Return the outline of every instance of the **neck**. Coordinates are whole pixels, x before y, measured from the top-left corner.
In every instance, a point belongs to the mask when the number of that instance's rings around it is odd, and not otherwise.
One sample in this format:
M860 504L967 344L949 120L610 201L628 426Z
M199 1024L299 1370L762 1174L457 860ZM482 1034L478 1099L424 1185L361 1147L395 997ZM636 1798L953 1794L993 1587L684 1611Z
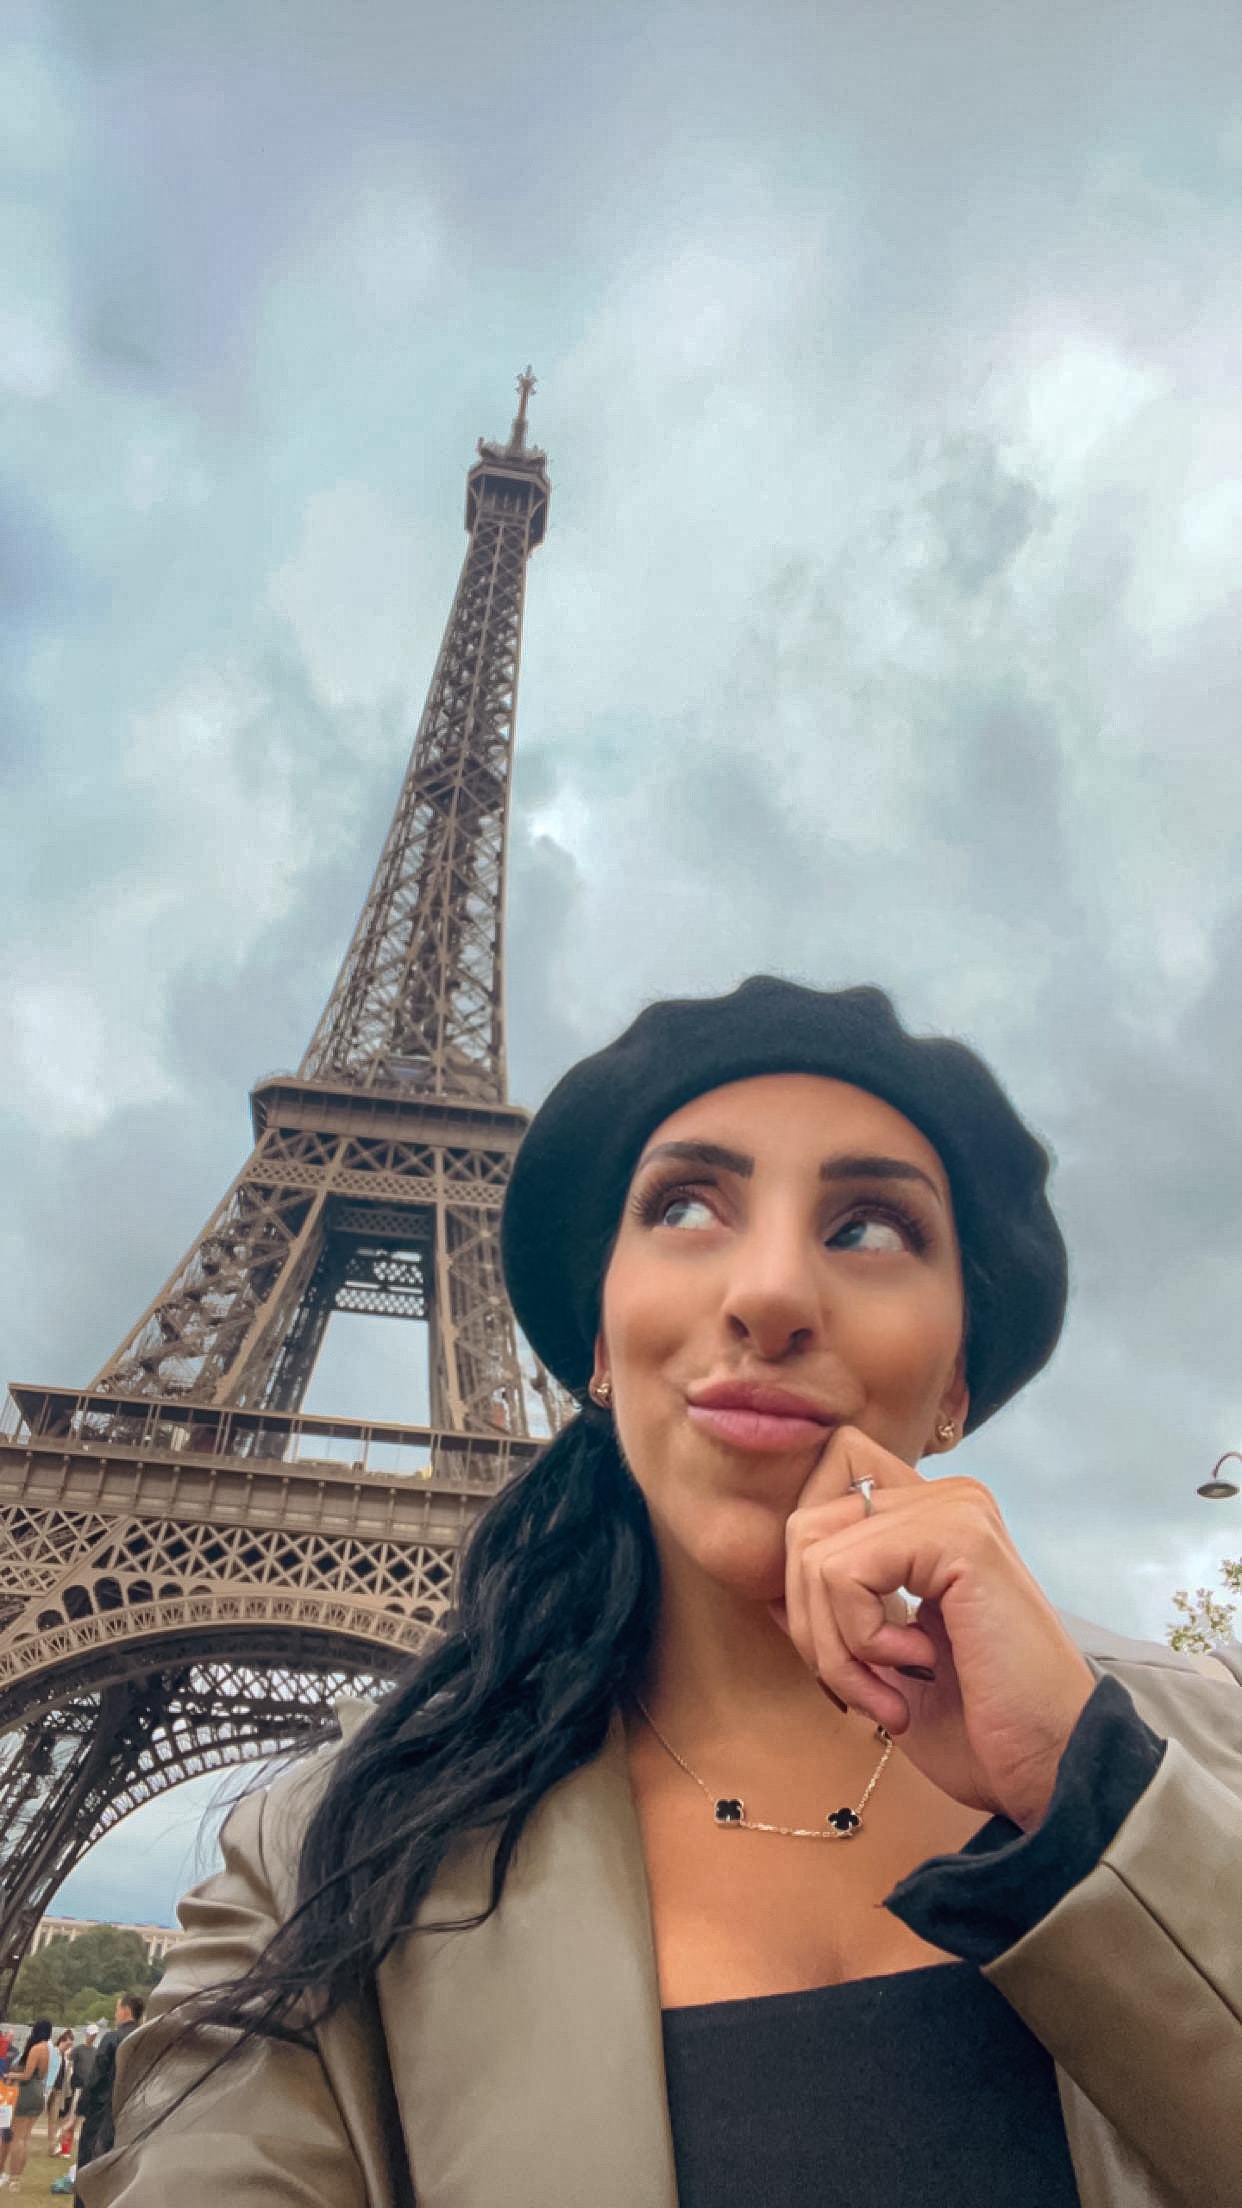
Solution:
M706 1576L680 1552L661 1554L661 1606L642 1698L657 1723L681 1748L752 1739L773 1744L812 1739L819 1744L840 1739L847 1721L830 1702L767 1607Z

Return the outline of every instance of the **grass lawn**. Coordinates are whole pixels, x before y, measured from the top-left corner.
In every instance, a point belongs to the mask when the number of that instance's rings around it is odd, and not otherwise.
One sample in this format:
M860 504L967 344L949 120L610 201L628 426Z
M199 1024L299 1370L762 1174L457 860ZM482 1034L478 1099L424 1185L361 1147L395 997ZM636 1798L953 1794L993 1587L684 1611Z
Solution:
M47 2148L46 2119L36 2121L30 2137L28 2160L16 2199L51 2199L50 2187L53 2180L66 2174L72 2165L70 2160L49 2155ZM0 2203L10 2198L9 2188L5 2187L0 2192Z

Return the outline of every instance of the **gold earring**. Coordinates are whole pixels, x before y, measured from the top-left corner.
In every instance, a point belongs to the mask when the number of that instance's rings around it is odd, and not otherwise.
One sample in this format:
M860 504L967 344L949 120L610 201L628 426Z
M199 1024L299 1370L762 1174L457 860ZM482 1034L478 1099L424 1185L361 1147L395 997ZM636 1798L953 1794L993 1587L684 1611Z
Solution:
M950 1420L945 1420L936 1428L936 1439L945 1444L953 1442L956 1438L956 1427L954 1422Z
M608 1376L604 1375L598 1381L594 1380L589 1384L588 1393L598 1406L606 1408L611 1404L612 1396L612 1383Z

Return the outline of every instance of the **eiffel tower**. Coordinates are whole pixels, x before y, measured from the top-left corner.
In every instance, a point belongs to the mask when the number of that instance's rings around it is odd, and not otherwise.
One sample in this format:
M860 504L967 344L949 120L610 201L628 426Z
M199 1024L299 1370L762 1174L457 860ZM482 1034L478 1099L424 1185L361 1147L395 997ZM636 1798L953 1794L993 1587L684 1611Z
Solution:
M433 1637L451 1599L456 1552L476 1515L558 1424L566 1404L519 1339L502 1289L497 1236L500 1201L527 1116L507 1101L503 941L507 823L527 557L545 536L550 496L544 453L528 444L527 409L535 378L526 370L508 443L481 441L466 481L468 549L397 808L346 958L297 1074L265 1078L251 1095L255 1148L188 1253L88 1389L13 1385L0 1434L0 2014L15 1970L53 1893L88 1847L136 1806L193 1774L310 1745L334 1733L333 1699L385 1683ZM342 1311L424 1321L429 1349L429 1424L402 1425L306 1415L300 1409L332 1313Z

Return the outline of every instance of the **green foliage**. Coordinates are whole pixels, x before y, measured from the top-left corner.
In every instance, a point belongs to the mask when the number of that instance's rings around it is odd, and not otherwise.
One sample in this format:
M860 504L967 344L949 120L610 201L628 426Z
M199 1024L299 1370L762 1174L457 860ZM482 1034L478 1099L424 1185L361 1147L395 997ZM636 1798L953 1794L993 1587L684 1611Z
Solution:
M15 2021L28 2022L45 2015L57 2023L87 2021L105 2014L110 2020L117 1994L128 1991L145 1992L157 1981L159 1971L148 1964L144 1945L138 1934L101 1924L71 1940L62 1935L23 1961L14 1986L9 2012ZM92 2004L80 2018L76 2011L88 1993Z
M53 1949L68 1943L57 1942L27 1958L19 1970L9 2005L13 2020L29 2024L42 2016L56 2017L56 1995L64 1991Z
M1238 1604L1209 1589L1199 1588L1192 1597L1184 1590L1177 1591L1172 1598L1174 1608L1179 1614L1179 1621L1167 1628L1167 1638L1174 1649L1187 1653L1209 1654L1222 1643L1231 1640ZM1242 1559L1224 1561L1221 1566L1221 1579L1225 1593L1242 1596Z
M104 2022L110 2027L114 2018L115 1995L106 1995L91 1985L73 1995L64 2009L58 2012L56 2021L63 2026L80 2026L92 2022Z

